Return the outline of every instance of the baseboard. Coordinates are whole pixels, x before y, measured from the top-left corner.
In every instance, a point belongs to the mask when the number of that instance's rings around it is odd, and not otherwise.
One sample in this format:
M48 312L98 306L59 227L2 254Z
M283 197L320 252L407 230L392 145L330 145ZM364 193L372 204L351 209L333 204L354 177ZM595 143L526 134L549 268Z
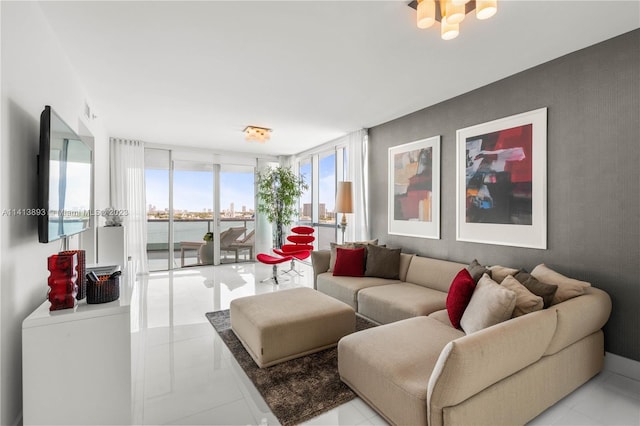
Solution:
M605 356L604 369L611 372L622 375L635 380L640 381L640 362L627 358L607 352L605 352Z

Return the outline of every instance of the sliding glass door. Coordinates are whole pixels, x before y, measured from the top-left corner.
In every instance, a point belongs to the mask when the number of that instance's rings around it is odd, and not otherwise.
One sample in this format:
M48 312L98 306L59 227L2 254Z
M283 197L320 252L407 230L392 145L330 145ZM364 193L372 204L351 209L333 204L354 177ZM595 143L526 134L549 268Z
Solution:
M220 227L220 259L222 263L227 263L251 260L255 257L255 197L254 193L255 185L255 167L236 165L228 165L222 164L220 168L220 210L221 214Z
M171 150L147 148L145 152L145 175L146 183L148 239L147 249L150 271L165 270L192 266L249 261L255 259L255 166L222 164L214 162L217 157L209 155L210 161L199 161L197 155L181 152L175 153Z
M169 270L169 247L170 185L170 150L152 149L146 148L145 153L145 184L147 211L147 252L150 271Z
M170 222L172 230L174 257L173 268L199 264L214 264L214 256L215 208L214 194L215 172L213 164L188 161L173 161L172 190L172 218Z

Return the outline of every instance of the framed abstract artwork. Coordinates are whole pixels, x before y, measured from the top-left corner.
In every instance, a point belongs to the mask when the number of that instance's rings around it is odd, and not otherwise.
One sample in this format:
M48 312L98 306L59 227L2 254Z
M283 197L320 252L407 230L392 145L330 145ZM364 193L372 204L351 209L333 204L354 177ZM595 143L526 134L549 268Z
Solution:
M389 174L388 203L388 233L398 235L437 239L440 239L440 135L389 148L388 167Z
M542 249L547 247L547 200L546 196L547 176L546 162L547 158L547 108L536 110L457 130L457 240L482 243Z

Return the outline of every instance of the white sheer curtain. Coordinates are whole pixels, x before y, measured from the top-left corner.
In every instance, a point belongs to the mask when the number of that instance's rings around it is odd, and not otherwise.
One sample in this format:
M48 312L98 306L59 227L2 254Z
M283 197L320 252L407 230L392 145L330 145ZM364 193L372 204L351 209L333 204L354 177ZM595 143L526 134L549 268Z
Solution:
M360 241L369 239L368 184L368 133L367 129L362 129L351 133L346 136L348 151L348 164L349 176L344 179L352 181L353 199L353 209L354 207L353 219L349 218L349 224L347 227L345 236L347 241Z
M124 220L125 231L127 243L127 251L132 261L132 265L135 274L148 273L148 261L146 248L147 244L147 233L145 183L144 144L139 141L111 138L110 143L111 172L110 179L110 196L112 208L129 211Z

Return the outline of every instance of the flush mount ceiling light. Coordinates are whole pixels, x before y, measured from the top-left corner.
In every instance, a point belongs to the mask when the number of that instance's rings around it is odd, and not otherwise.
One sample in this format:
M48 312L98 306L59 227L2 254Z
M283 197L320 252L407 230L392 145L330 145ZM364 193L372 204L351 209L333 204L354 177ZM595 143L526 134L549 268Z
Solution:
M270 139L270 135L272 130L268 128L259 127L255 126L248 126L242 131L244 132L246 141L255 141L263 143Z
M410 2L409 6L417 10L417 24L418 28L423 29L431 27L437 21L441 23L441 37L445 40L451 40L459 35L459 26L467 14L476 9L476 17L481 20L487 19L493 16L497 10L497 0L418 0Z

